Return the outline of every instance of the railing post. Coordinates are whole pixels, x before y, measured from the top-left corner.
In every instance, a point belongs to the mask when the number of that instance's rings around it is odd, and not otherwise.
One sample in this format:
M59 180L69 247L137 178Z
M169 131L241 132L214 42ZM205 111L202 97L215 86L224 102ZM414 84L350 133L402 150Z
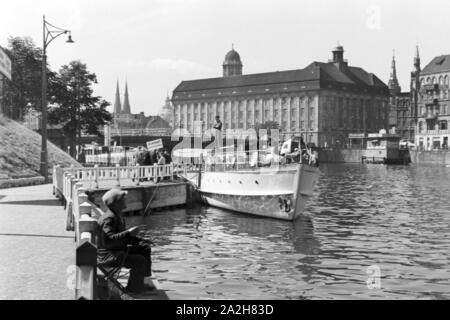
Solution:
M76 276L77 280L76 293L76 299L84 299L91 300L95 299L96 278L97 260L97 249L95 243L97 226L97 222L90 217L92 208L90 204L85 202L80 205L80 218L78 222L77 233L78 245L76 251Z
M116 165L117 179L117 186L121 187L120 186L120 164L117 163Z
M99 187L99 181L98 183L99 177L99 169L98 164L95 164L94 167L94 178L95 188L98 189Z
M137 187L138 186L140 185L140 168L139 168L140 166L138 162L136 165L135 173L136 183Z

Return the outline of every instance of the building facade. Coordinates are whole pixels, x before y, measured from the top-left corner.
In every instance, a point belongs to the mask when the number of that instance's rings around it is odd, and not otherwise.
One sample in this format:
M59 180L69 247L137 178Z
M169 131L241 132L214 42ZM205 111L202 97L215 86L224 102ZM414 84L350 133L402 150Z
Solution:
M374 75L358 67L349 66L344 57L343 47L339 45L333 51L333 58L328 63L314 62L303 69L254 74L242 75L242 65L239 54L233 49L226 54L223 66L223 77L187 81L183 81L173 90L172 101L174 112L174 128L184 128L192 132L197 128L203 131L213 126L216 114L222 119L224 129L246 130L269 121L277 122L283 132L302 133L306 140L320 146L345 146L349 133L362 132L360 133L377 132L388 127L389 92L387 85Z
M420 73L420 88L418 94L418 121L416 130L416 144L420 149L427 150L446 149L448 148L450 133L449 129L450 113L449 83L450 71L450 55L443 55L435 57Z

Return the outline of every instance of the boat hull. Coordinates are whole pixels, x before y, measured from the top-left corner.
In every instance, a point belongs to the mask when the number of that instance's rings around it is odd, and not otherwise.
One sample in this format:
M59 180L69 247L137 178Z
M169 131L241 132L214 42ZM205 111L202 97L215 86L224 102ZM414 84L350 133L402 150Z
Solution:
M308 196L312 194L314 186L319 174L319 168L302 165L291 165L275 170L265 169L259 170L228 172L202 172L202 174L199 190L203 202L212 206L243 213L286 220L293 220L303 213Z

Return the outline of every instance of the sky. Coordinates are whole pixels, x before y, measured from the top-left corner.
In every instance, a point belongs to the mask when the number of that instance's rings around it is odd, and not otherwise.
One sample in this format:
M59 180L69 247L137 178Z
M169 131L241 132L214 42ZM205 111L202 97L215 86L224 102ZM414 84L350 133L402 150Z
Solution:
M127 80L132 113L158 114L166 98L181 81L222 76L222 61L233 44L241 57L244 74L304 68L313 61L327 62L331 57L331 51L338 42L345 48L344 57L351 66L357 66L375 74L386 83L389 79L392 56L395 50L398 77L403 91L408 91L415 49L418 44L423 68L435 56L450 53L450 42L448 42L450 2L446 0L268 0L40 0L16 0L3 2L0 8L0 45L6 46L8 36L29 36L42 48L42 17L45 13L47 21L59 27L71 30L74 44L67 44L62 36L52 42L47 51L49 65L54 71L73 60L80 60L87 65L89 70L97 75L98 83L94 88L96 94L114 104L116 82L119 81L122 100Z

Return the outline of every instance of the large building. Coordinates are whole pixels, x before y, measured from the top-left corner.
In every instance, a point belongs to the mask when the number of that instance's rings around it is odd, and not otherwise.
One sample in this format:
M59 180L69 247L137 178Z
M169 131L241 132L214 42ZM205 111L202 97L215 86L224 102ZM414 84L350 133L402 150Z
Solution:
M437 149L448 148L450 133L449 129L450 113L449 85L450 69L450 55L442 55L436 57L424 68L420 74L420 88L418 96L418 106L419 110L416 137L416 144L421 149L430 150Z
M410 90L409 92L401 92L401 88L398 82L396 70L396 66L395 55L392 61L390 79L388 83L389 90L391 94L390 102L389 123L389 129L394 129L397 134L401 135L403 139L411 142L415 142L415 129L417 122L417 89L420 85L419 76L420 78L420 61L419 52L417 46L414 61L414 69L411 73Z
M343 146L348 139L349 133L358 133L377 132L388 127L389 89L379 78L361 68L350 66L344 58L344 48L339 45L332 51L333 57L328 63L314 62L303 69L243 75L240 55L233 49L226 54L223 66L223 77L216 78L182 81L175 89L171 98L174 109L174 128L182 127L192 132L199 127L203 130L212 127L216 115L220 116L225 129L238 129L245 130L270 121L276 121L283 131L303 133L307 141L320 146Z

